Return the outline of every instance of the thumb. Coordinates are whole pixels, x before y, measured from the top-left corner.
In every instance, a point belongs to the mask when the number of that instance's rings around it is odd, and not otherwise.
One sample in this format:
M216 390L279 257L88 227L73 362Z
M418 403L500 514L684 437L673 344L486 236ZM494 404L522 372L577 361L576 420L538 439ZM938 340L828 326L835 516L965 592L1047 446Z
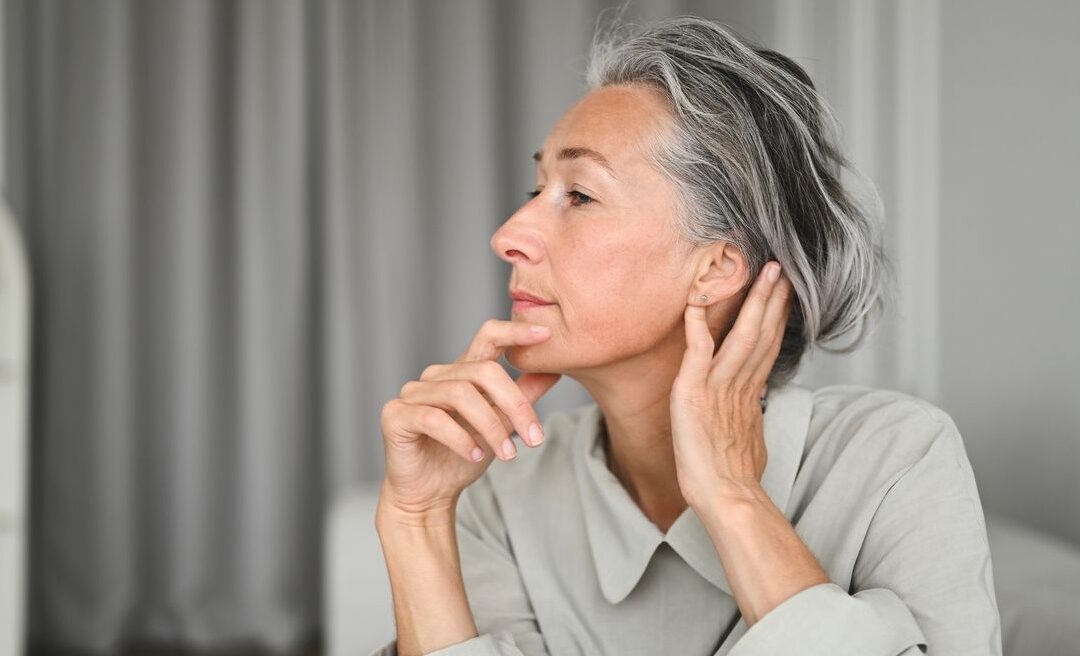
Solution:
M705 307L688 304L684 314L684 322L687 348L678 375L678 379L688 382L705 380L712 360L714 343L707 324Z

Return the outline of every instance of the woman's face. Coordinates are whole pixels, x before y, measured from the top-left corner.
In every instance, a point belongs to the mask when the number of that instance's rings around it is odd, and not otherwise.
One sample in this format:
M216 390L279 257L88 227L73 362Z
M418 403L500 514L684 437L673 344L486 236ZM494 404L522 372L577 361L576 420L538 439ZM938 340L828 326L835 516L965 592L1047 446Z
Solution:
M550 326L553 336L540 344L508 348L506 358L519 371L572 373L650 354L683 338L682 320L692 280L691 262L684 242L677 240L675 188L646 160L646 154L666 133L669 118L662 97L653 88L620 86L593 90L562 116L543 144L536 167L536 195L519 208L493 235L490 245L498 256L513 265L509 288L511 292L520 290L552 302L549 306L515 307L511 320Z

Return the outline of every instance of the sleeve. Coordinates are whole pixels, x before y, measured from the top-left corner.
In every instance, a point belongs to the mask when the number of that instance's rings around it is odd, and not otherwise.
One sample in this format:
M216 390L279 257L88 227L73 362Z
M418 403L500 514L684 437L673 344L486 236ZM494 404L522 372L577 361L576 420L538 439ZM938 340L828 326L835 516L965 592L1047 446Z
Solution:
M387 643L371 651L367 656L397 656L397 641L396 638Z
M456 510L456 522L460 565L469 603L479 635L464 641L430 652L424 656L549 656L545 643L523 583L502 517L500 508L489 478L485 474L462 492ZM368 656L397 656L396 639L372 652Z
M990 552L984 516L973 472L957 428L948 414L935 408L928 412L936 432L925 454L900 475L884 495L871 520L855 564L852 580L853 595L832 582L812 586L790 597L756 622L730 652L730 656L751 656L786 653L874 656L1000 656L1002 652L1000 619L995 596Z
M428 652L425 656L518 656L523 653L517 646L512 635L502 631L484 633L459 643L454 644L432 652ZM371 652L368 656L397 656L397 640L395 639Z

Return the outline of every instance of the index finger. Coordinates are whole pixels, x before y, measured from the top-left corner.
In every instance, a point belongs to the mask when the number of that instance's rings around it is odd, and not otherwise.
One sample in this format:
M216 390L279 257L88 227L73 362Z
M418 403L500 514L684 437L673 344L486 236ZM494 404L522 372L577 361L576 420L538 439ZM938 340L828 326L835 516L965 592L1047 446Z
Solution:
M761 330L761 339L744 366L743 371L748 372L750 380L764 384L774 365L782 343L791 309L791 299L793 291L793 285L786 274L781 274L767 303Z
M739 310L735 322L724 338L720 348L714 358L715 372L722 380L732 380L742 368L759 343L761 327L766 306L781 273L779 263L770 260L761 270L750 289ZM775 273L777 279L771 279L769 273Z
M550 328L540 325L506 320L488 319L482 325L465 351L456 361L459 362L481 360L496 360L500 357L507 347L520 344L531 344L546 340L550 335Z

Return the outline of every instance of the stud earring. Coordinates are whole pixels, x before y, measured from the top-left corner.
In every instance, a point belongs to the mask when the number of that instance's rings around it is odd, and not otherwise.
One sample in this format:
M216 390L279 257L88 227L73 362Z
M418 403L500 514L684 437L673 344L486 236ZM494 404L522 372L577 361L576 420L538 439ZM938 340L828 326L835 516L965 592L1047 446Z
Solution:
M701 303L705 303L708 299L708 296L706 295L701 295L700 298Z

